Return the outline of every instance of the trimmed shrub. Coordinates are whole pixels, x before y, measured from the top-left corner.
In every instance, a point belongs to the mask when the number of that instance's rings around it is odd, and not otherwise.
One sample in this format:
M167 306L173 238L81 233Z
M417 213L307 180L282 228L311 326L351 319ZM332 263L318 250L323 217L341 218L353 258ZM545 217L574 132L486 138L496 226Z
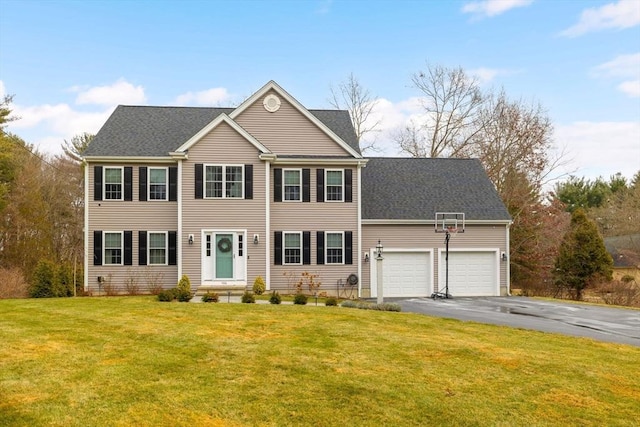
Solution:
M208 291L201 297L202 302L208 303L211 302L215 303L219 302L219 294L214 292L212 293Z
M350 308L354 308L368 310L387 311L400 312L402 307L398 304L392 303L384 303L380 304L374 303L370 303L363 301L346 300L342 303L342 307Z
M258 295L262 295L265 291L266 289L266 285L263 278L261 276L257 276L254 281L253 286L253 290L254 294Z
M334 297L328 297L327 299L326 297L325 304L327 306L337 306L338 303L336 298Z
M247 291L243 294L241 299L242 303L255 303L255 296L251 293Z
M190 291L187 291L183 289L178 289L177 292L176 299L181 302L188 302L191 300L192 296Z
M158 301L165 302L170 302L174 300L175 298L173 290L163 290L158 293L157 296Z
M191 291L191 286L189 277L187 275L183 275L180 279L177 284L177 289L182 292L186 292L190 293Z
M299 293L295 295L294 300L294 304L301 305L306 305L308 300L308 299L307 295L300 293Z
M282 299L281 298L281 297L277 291L273 291L270 296L269 300L270 304L281 304Z

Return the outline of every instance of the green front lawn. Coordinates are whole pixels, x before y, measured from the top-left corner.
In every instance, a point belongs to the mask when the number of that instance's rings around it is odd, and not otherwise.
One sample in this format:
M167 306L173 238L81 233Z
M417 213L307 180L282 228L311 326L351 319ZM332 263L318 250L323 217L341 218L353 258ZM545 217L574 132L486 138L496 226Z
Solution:
M332 307L280 305L160 303L149 297L118 297L34 300L0 300L0 425L57 425L62 426L119 425L153 426L194 425L316 425L320 426L383 425L595 425L636 425L640 409L640 348L543 333L441 319L412 314L369 311Z

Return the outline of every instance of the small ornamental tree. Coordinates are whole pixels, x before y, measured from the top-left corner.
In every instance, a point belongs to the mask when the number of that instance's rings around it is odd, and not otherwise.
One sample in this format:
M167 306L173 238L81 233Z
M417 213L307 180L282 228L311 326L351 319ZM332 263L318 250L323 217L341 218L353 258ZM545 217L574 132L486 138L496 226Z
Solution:
M570 228L563 238L555 264L555 279L558 284L574 290L575 299L582 300L582 291L592 282L598 280L612 280L613 261L606 249L602 238L597 229L595 223L588 219L584 211L580 207L572 213Z

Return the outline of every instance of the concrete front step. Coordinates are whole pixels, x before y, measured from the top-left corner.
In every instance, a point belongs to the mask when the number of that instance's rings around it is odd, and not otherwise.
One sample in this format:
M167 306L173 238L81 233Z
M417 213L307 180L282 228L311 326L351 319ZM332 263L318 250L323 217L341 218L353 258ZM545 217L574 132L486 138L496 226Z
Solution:
M248 289L246 283L240 284L202 284L196 288L195 296L201 296L209 292L213 293L217 293L221 296L232 295L241 295Z

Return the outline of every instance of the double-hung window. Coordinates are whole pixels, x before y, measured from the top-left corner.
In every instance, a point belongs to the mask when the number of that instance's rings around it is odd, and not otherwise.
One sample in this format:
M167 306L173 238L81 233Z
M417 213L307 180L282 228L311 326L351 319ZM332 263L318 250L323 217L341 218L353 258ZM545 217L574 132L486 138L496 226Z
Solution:
M167 265L167 233L163 232L149 232L148 239L148 255L149 265Z
M283 190L284 194L283 196L283 200L288 201L301 201L301 169L283 169L284 181Z
M326 170L326 194L326 201L343 201L343 170Z
M284 232L283 235L284 243L283 247L284 253L284 265L298 265L302 264L302 260L301 256L302 252L302 233L298 232Z
M207 165L205 169L205 198L244 198L243 190L244 188L243 171L243 166L237 165Z
M149 200L167 200L167 168L155 168L151 167L149 170Z
M344 241L342 232L326 232L326 264L340 264L344 263L344 257L343 259L344 249Z
M121 232L105 232L104 235L104 257L103 257L105 265L122 265L123 261L122 259L123 249L123 240Z
M104 200L123 200L123 169L120 167L104 167Z

